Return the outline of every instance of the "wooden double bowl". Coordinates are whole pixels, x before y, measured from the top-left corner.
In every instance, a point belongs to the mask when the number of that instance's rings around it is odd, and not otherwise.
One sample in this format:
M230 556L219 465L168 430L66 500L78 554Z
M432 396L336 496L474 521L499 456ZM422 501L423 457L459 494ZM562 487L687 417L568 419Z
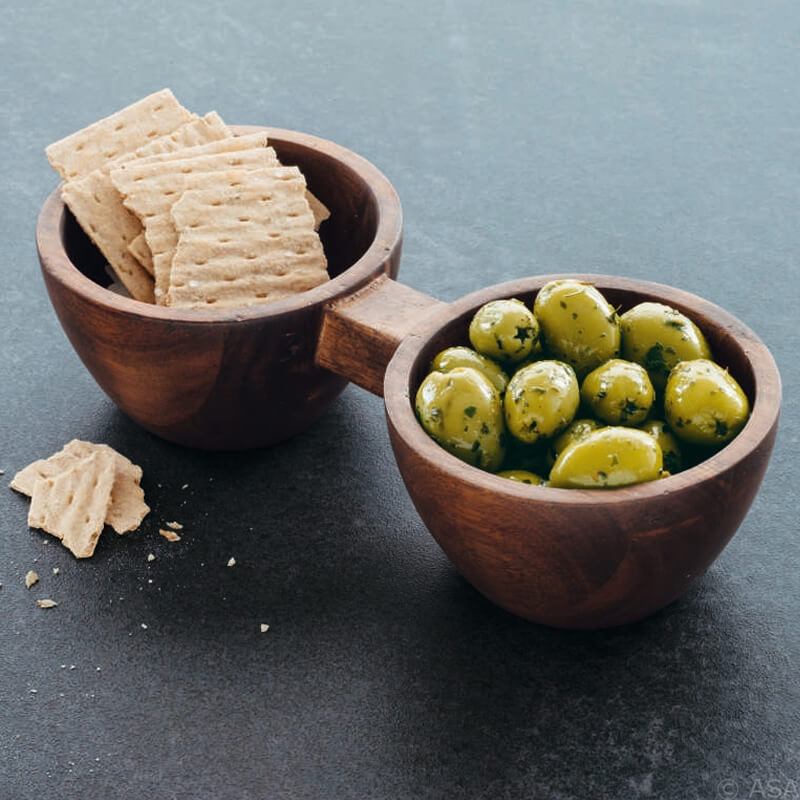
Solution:
M288 130L266 129L282 163L299 165L310 188L332 211L320 232L329 262L330 282L293 298L235 310L178 310L139 302L108 291L104 262L62 203L58 187L44 203L36 230L41 268L51 301L67 336L96 381L121 410L150 432L182 445L207 449L238 449L265 446L290 437L312 424L350 381L384 398L390 440L403 480L421 518L458 571L492 602L527 619L557 627L600 628L642 619L678 598L711 565L741 524L762 482L776 437L781 404L781 378L769 350L751 330L728 312L694 295L661 284L604 275L569 275L593 282L621 311L647 299L681 309L704 330L717 360L732 371L751 401L752 413L743 431L721 451L686 471L658 481L614 490L568 490L519 484L473 468L447 453L429 438L415 418L412 400L433 356L446 346L464 342L472 313L490 299L514 296L531 303L541 285L560 275L541 275L482 289L449 305L396 282L402 246L402 213L399 198L386 177L365 159L331 142Z

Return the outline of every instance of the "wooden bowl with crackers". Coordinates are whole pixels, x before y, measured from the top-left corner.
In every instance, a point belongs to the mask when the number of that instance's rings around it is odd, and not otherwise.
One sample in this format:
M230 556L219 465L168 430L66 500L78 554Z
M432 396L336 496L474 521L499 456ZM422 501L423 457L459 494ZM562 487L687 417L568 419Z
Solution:
M144 269L131 254L143 227L113 194L109 176L129 180L131 206L148 202L148 191L159 201L175 191L175 175L151 153L150 165L123 163L110 170L101 166L117 155L112 148L81 168L70 160L75 152L90 152L92 139L65 140L48 155L65 179L46 200L39 216L36 235L41 269L52 304L70 342L99 385L122 411L150 432L176 443L204 449L243 449L268 445L290 437L313 423L343 389L348 381L315 363L315 350L325 308L356 292L380 275L396 276L401 255L402 213L398 196L386 177L365 159L336 144L311 135L280 129L237 127L227 141L260 138L254 149L276 153L281 165L270 169L269 185L242 180L242 155L229 152L227 169L213 173L224 182L218 186L195 164L189 177L178 173L182 216L183 228L167 280ZM233 278L227 270L229 241L239 245L240 264L272 264L267 277ZM159 94L145 110L154 141L166 138L156 125L172 97ZM123 112L99 123L104 135L133 126ZM318 242L324 247L323 278L319 278L318 246L307 225L312 216ZM271 202L253 227L252 202L261 203L266 196ZM162 231L153 229L151 254L157 267ZM159 291L169 295L172 305L153 303ZM299 169L308 195L303 199L295 173ZM71 208L88 217L80 226ZM107 268L119 254L114 273ZM181 125L198 125L190 118Z
M770 351L749 328L720 307L684 291L645 281L601 275L544 275L486 288L448 305L412 293L392 280L378 279L370 289L332 309L324 320L318 360L384 397L390 439L403 480L421 518L457 570L488 599L519 616L550 626L587 629L620 625L646 617L678 598L706 571L738 529L759 488L774 446L781 405L781 378ZM675 475L618 489L566 489L520 483L474 467L446 451L426 433L414 412L415 395L436 354L450 346L468 344L468 324L476 310L491 300L514 297L531 306L538 290L550 280L574 278L595 285L616 309L623 311L643 301L661 302L682 311L702 329L717 359L738 380L749 399L751 411L745 427L724 448ZM359 360L346 363L353 348L340 346L342 341L355 341ZM365 374L362 363L373 364L373 375Z

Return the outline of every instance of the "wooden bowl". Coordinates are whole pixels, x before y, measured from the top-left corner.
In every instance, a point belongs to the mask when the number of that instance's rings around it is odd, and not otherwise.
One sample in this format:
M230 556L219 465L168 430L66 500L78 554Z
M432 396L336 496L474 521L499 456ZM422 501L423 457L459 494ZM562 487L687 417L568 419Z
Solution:
M447 556L463 576L491 601L518 615L546 625L569 628L611 627L643 618L675 600L703 574L732 537L748 511L764 475L776 435L781 402L781 380L772 355L752 331L725 310L686 292L649 282L597 275L548 275L490 287L428 313L401 342L386 371L383 389L389 432L398 466L417 511ZM686 471L653 482L612 490L570 490L520 484L471 467L449 454L428 437L415 417L412 401L434 355L447 346L467 342L468 321L478 307L494 298L517 297L531 303L538 289L550 279L571 276L594 283L614 306L624 310L639 302L653 299L676 307L693 319L707 336L716 360L731 370L752 402L752 413L743 431L719 452Z
M388 180L370 163L345 148L310 135L278 129L264 129L283 163L300 165L310 189L330 208L331 216L320 228L332 279L324 285L290 299L236 310L177 310L139 302L109 291L103 260L61 201L59 186L44 203L37 223L37 243L42 272L55 311L76 352L99 384L119 408L152 433L180 444L207 449L237 449L264 446L290 437L313 423L345 386L347 380L315 365L314 354L324 306L353 293L380 275L396 276L401 254L402 216L399 198ZM259 130L250 126L236 129L240 133Z

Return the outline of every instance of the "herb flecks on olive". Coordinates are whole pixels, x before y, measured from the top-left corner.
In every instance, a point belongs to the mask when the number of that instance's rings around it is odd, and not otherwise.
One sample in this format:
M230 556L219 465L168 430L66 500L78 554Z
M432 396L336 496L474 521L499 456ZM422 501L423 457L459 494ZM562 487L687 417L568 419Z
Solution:
M556 280L547 283L539 292L534 302L533 310L541 329L544 345L551 357L567 362L573 367L580 378L609 359L619 356L620 350L620 325L617 313L598 289L591 284L575 280Z
M526 470L518 469L511 469L502 471L497 473L498 476L517 482L532 485L545 485L547 481L539 475Z
M509 378L503 369L493 360L466 346L456 346L447 348L436 355L431 364L430 371L448 372L457 367L471 367L476 369L487 377L501 395L505 392Z
M711 350L705 337L695 323L678 310L659 302L641 302L622 314L620 320L622 338L621 353L623 358L639 363L648 371L652 382L657 391L663 390L671 369L680 361L698 358L711 358Z
M435 371L428 374L420 385L416 395L415 406L418 419L430 436L449 452L469 464L490 471L496 471L502 463L505 451L505 426L500 395L486 376L471 367L457 367L446 373Z
M543 437L550 437L560 432L573 420L579 404L579 389L574 370L567 364L553 360L542 360L528 365L515 372L510 381L504 399L504 406L506 423L510 433L523 442L532 443Z
M637 363L621 359L610 359L590 372L585 378L581 386L581 398L585 405L600 419L611 425L623 425L636 426L647 418L655 399L655 392L646 369Z
M671 371L665 389L664 407L666 420L677 437L693 444L717 446L729 442L744 426L749 415L749 401L738 383L727 370L709 359L694 359L681 362Z
M638 427L653 436L661 448L663 456L663 469L665 473L674 474L682 470L683 462L681 448L678 439L671 431L664 420L650 419Z
M623 426L610 426L593 431L583 438L573 442L561 452L550 472L549 485L558 488L615 488L654 480L661 477L663 462L662 450L653 436L643 431Z
M513 298L488 302L474 314L469 327L469 338L473 348L481 354L504 363L514 364L523 361L533 353L539 338L539 324L532 311L521 301Z

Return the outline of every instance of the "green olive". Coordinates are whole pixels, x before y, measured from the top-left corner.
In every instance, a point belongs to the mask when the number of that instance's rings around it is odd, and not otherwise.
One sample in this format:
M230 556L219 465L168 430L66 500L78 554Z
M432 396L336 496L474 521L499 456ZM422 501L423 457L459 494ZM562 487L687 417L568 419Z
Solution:
M585 377L581 386L581 399L592 411L595 415L610 425L637 425L647 418L655 398L655 393L647 371L639 364L621 359L611 359L593 370Z
M709 359L694 359L681 362L674 367L668 378L665 391L664 407L666 420L676 436L685 441L702 445L721 445L733 439L744 426L749 414L749 401L738 383L728 371Z
M590 418L580 418L572 421L563 432L554 438L551 445L549 455L551 468L553 463L563 449L573 442L583 438L591 432L603 426L598 420Z
M506 478L510 480L522 483L534 485L543 485L547 483L542 477L535 473L525 470L505 470L497 473L498 476Z
M620 341L620 331L618 317L614 309L596 287L588 283L570 279L551 281L541 288L532 307L540 325L545 348L552 357L569 363L580 377L606 361L619 355Z
M467 463L491 471L499 469L505 453L505 428L502 401L498 392L489 380L480 372L470 367L457 367L446 373L436 371L428 374L422 382L417 392L415 402L416 413L423 427L433 439L448 451Z
M663 456L663 469L670 474L680 472L683 466L683 460L680 445L677 438L670 430L665 421L656 419L650 419L638 427L653 436L661 448Z
M579 404L579 389L574 370L568 364L553 360L542 360L528 365L516 372L510 381L504 399L505 418L509 431L522 442L532 443L541 437L550 437L564 429L573 419Z
M476 369L487 377L501 395L505 392L509 380L507 375L497 363L491 359L466 346L457 346L447 348L436 355L431 364L430 371L448 372L457 367L471 367Z
M487 357L496 359L504 363L516 363L522 361L530 356L539 338L539 325L533 313L522 301L513 298L490 301L476 311L470 323L468 336L474 349Z
M549 477L549 485L558 488L614 488L654 480L661 476L663 459L661 449L653 436L637 429L620 426L613 426L599 429L568 445L560 454L552 468Z
M638 363L646 368L657 391L663 390L671 369L680 361L701 358L711 358L711 350L703 334L695 323L678 310L659 302L642 302L621 315L620 320L622 336L622 357Z

